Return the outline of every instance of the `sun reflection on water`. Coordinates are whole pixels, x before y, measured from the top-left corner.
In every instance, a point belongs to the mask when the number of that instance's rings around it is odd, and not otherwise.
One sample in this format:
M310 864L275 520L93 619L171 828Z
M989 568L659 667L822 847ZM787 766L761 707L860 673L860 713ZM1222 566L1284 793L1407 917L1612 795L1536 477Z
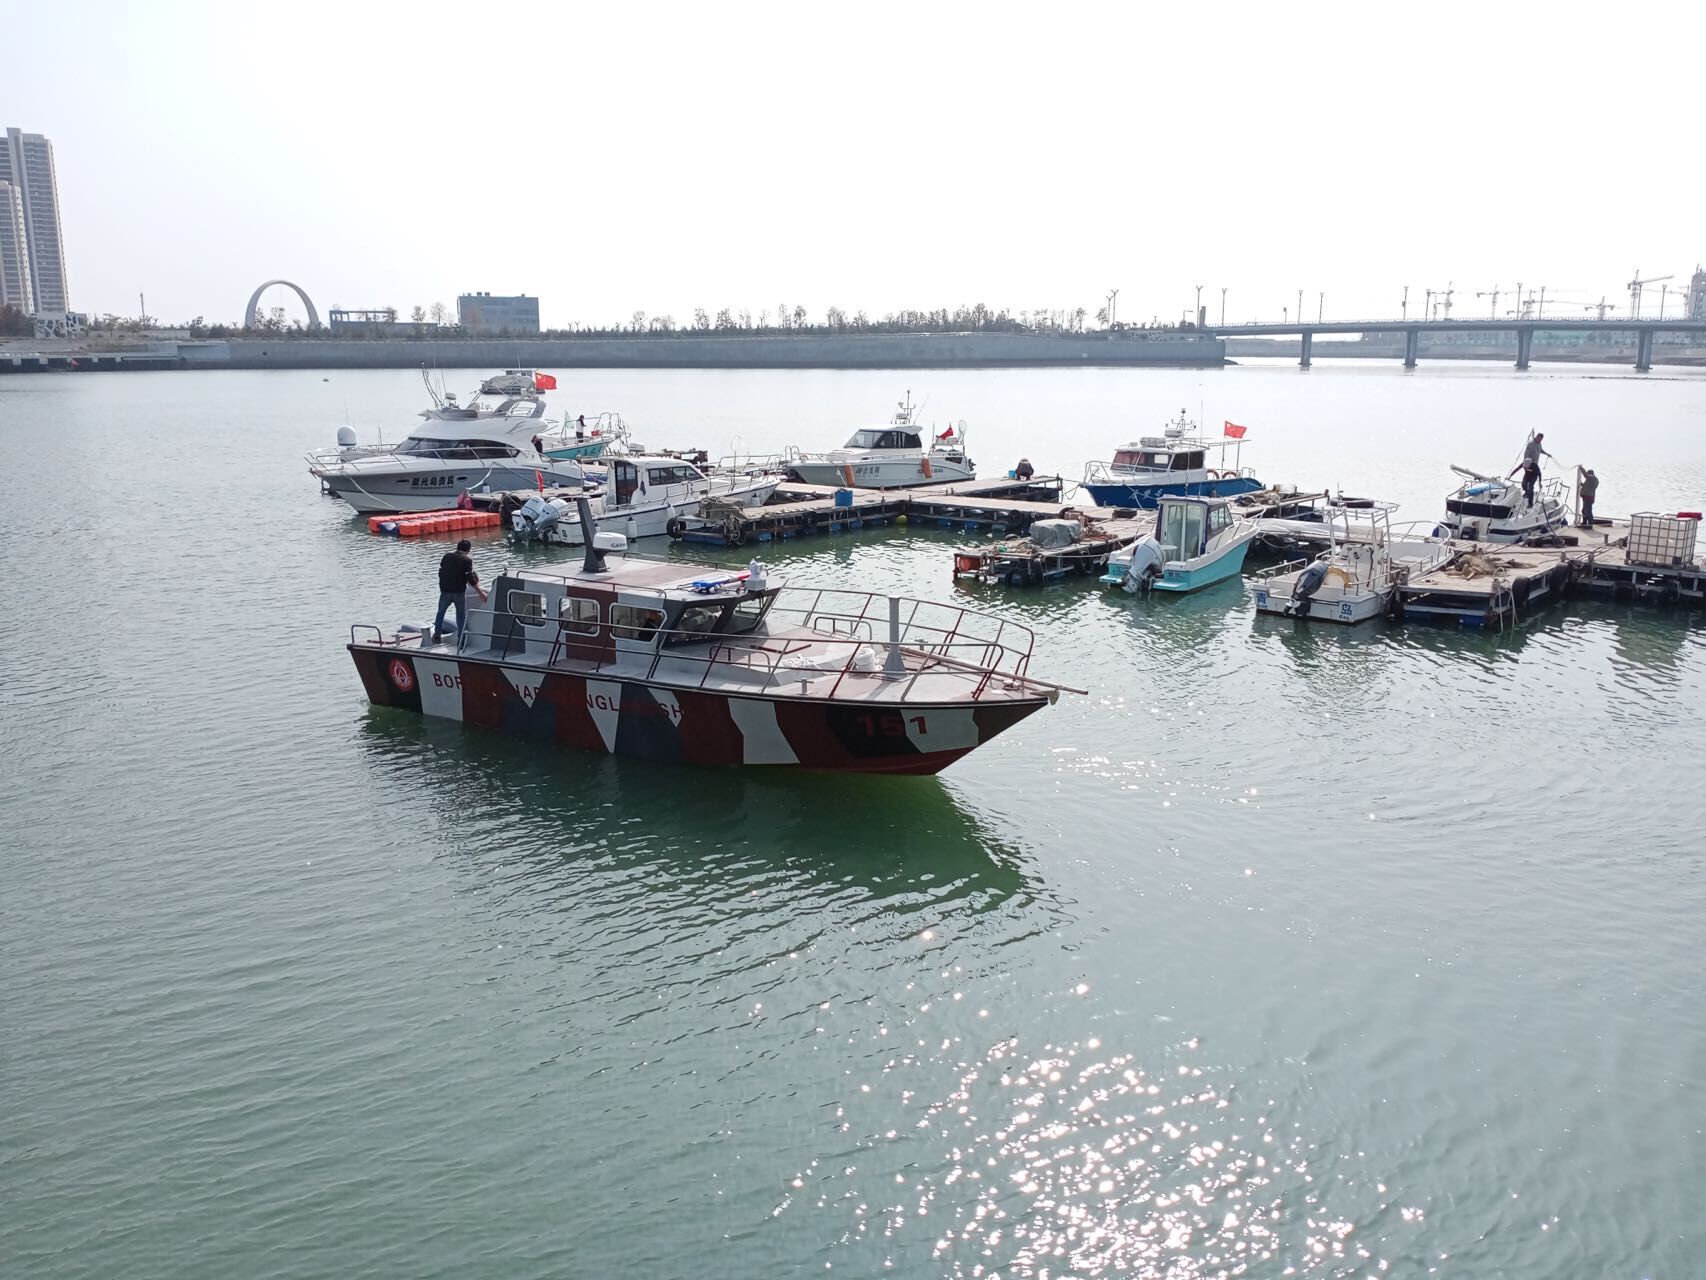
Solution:
M1017 1035L998 1041L963 1067L951 1090L922 1104L915 1088L901 1088L895 1101L915 1118L907 1128L877 1127L860 1139L836 1172L824 1173L816 1160L792 1178L773 1215L780 1216L813 1185L818 1209L851 1214L834 1242L841 1248L882 1248L885 1268L929 1240L929 1258L942 1275L989 1280L1113 1275L1184 1280L1213 1277L1383 1274L1390 1263L1358 1238L1356 1225L1326 1203L1327 1183L1345 1180L1316 1170L1326 1159L1298 1130L1279 1121L1274 1098L1254 1108L1237 1102L1222 1069L1198 1064L1200 1044L1187 1039L1147 1066L1131 1053L1106 1053L1099 1039L1027 1051ZM888 1091L884 1082L860 1084L853 1101L835 1109L837 1132L854 1130L854 1117ZM1391 1206L1385 1184L1370 1178L1382 1216L1395 1207L1402 1224L1420 1224L1421 1209ZM857 1152L888 1148L889 1165L862 1170ZM933 1154L895 1165L911 1142L931 1143ZM883 1066L884 1077L917 1061L903 1054Z

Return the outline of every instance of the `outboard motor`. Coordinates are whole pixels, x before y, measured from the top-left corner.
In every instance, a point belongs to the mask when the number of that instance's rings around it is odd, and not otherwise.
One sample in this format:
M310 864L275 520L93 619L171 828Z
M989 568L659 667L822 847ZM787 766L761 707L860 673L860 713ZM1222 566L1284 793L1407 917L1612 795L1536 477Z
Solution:
M1131 549L1131 557L1121 584L1123 590L1132 594L1149 592L1162 572L1162 552L1160 543L1150 534L1134 543Z
M1328 568L1325 562L1317 560L1306 568L1300 576L1292 592L1293 611L1296 616L1307 618L1310 613L1312 599L1324 581Z

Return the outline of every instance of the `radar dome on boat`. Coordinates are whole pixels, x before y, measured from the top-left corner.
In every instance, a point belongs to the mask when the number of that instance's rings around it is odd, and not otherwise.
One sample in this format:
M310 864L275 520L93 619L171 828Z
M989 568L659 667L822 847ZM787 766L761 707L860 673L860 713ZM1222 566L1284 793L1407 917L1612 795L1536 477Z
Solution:
M627 538L624 534L613 532L599 532L594 535L593 544L596 550L604 552L625 552L627 548Z
M356 431L350 425L343 425L338 428L336 435L337 444L341 448L350 448L356 446L358 441Z

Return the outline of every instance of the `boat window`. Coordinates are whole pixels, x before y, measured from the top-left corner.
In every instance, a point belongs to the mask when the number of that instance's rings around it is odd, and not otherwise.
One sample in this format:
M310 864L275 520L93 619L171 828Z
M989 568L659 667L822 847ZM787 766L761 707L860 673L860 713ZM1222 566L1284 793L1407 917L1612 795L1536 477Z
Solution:
M1174 454L1170 470L1195 470L1202 469L1204 465L1204 455L1202 451L1187 451Z
M747 596L736 602L723 629L725 634L746 634L756 630L775 598L774 592Z
M611 630L618 639L645 640L654 636L664 621L664 614L660 609L616 604L610 607Z
M894 432L890 435L894 438L894 442L890 447L910 449L918 449L922 448L920 437L915 434L907 432Z
M509 458L518 456L518 451L510 446L494 443L479 443L472 446L469 452L469 456L476 458L490 459L495 458Z
M1230 513L1226 507L1218 506L1210 509L1208 527L1211 536L1225 530L1230 524Z
M559 601L559 624L563 631L580 634L595 634L599 626L599 601L585 597L568 596Z
M708 639L716 627L727 606L723 604L713 605L694 605L684 608L665 637L665 645L691 644Z
M648 472L648 482L653 485L667 485L689 483L700 478L699 473L690 466L652 467Z
M844 447L851 448L868 449L882 447L879 442L886 433L876 429L868 429L857 431Z
M541 593L516 590L512 589L506 595L506 607L511 614L525 622L537 622L544 618L543 597Z

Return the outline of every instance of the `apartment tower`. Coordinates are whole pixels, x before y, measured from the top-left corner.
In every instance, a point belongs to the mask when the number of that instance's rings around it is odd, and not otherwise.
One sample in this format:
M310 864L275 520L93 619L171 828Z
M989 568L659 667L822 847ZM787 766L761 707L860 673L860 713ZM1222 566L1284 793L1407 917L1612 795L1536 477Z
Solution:
M52 145L44 136L9 127L0 156L0 295L7 302L40 315L62 314L70 310ZM21 258L17 285L13 283L14 261ZM19 225L22 229L21 255L17 248Z

